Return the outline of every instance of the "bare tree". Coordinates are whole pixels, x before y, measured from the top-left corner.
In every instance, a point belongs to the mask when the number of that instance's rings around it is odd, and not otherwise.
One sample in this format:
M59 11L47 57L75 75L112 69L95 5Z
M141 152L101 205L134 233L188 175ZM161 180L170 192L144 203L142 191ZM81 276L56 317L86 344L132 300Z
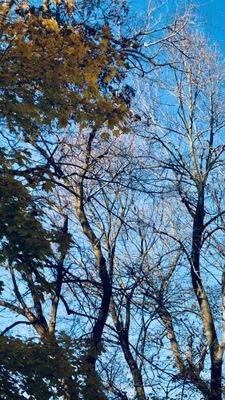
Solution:
M191 282L200 313L203 336L201 340L203 344L199 348L198 361L193 361L194 348L190 348L189 356L184 352L172 314L161 305L159 311L170 341L175 363L181 377L193 383L202 393L205 399L222 399L222 361L224 349L224 302L223 253L213 243L220 244L224 233L224 210L222 199L221 187L219 183L224 166L224 142L223 138L224 122L224 76L221 57L214 45L210 46L197 30L196 32L190 33L188 42L184 40L182 51L178 53L171 50L171 58L174 68L166 71L157 89L160 96L164 93L166 105L162 105L156 110L157 99L151 110L144 103L145 111L152 131L151 136L155 151L151 150L152 155L157 166L156 175L164 183L164 187L159 183L157 190L163 195L165 204L172 200L176 205L176 209L171 209L170 222L167 227L158 225L157 230L160 235L164 236L164 240L174 240L180 247L186 260L186 272ZM203 378L203 374L207 369L211 377L209 382ZM178 285L182 276L174 270L172 277L178 279ZM172 228L173 221L178 221L175 232ZM216 290L222 294L216 298L212 293ZM190 329L192 337L195 333Z

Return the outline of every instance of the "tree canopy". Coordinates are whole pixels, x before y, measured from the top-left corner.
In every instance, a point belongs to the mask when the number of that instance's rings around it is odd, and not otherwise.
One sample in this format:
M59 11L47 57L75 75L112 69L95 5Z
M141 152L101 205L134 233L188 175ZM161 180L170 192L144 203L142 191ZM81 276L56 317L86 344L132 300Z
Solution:
M83 126L91 126L97 129L104 128L117 131L126 129L126 117L128 113L127 101L129 97L129 91L124 93L122 83L129 66L125 49L129 48L129 43L121 43L115 39L111 28L108 22L97 22L89 26L88 22L78 21L73 17L76 12L73 2L62 3L58 2L46 2L40 7L33 7L26 1L19 4L12 2L2 2L0 11L1 17L1 118L6 120L10 130L36 135L39 126L50 126L53 122L60 128L66 127L70 120ZM95 8L94 2L91 8Z
M194 16L190 8L181 15L166 16L166 8L157 9L151 1L144 17L131 12L126 1L92 0L46 0L42 2L9 0L0 3L1 44L0 49L0 265L1 270L0 285L0 397L5 400L30 399L94 400L170 400L181 399L222 400L224 389L222 370L225 344L224 199L224 60L218 49L193 24Z

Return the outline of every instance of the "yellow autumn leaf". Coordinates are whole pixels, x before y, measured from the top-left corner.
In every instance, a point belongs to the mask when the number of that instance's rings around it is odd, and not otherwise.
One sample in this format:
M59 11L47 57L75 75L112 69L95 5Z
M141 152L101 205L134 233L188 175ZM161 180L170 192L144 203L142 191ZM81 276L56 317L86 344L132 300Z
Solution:
M119 136L120 136L122 132L118 129L113 129L113 132L114 136L118 137Z
M110 134L107 132L102 132L101 135L102 138L108 140L110 138Z
M60 29L56 20L52 18L48 19L43 20L43 26L47 27L46 28L56 32L58 32Z

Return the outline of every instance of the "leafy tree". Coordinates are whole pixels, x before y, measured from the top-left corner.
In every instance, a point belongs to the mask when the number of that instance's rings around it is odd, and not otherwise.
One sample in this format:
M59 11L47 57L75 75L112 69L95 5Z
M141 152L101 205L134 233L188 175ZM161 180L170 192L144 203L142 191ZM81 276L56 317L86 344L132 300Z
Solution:
M9 154L5 153L4 149L1 149L1 169L0 192L0 200L1 204L0 208L1 224L0 232L1 246L1 261L7 260L11 266L16 262L16 267L19 269L27 268L27 265L35 270L40 266L43 260L52 255L50 244L51 235L43 226L41 222L43 215L40 207L48 204L44 199L39 202L32 196L31 192L34 188L34 181L31 186L28 181L24 182L15 177L16 172L13 168L13 163L21 166L25 165L30 155L29 151L22 151L18 153L18 150ZM27 180L32 181L31 174Z
M71 119L82 126L92 125L96 130L103 127L113 130L125 129L128 110L126 99L122 93L122 87L116 91L121 94L116 94L114 88L119 87L129 66L126 61L127 57L125 50L121 51L121 44L115 40L108 22L89 27L85 22L76 20L76 11L73 2L47 2L43 6L35 8L25 1L17 6L10 6L10 2L1 3L1 101L0 106L1 118L6 120L10 130L31 135L38 134L38 126L50 126L53 122L59 127L65 127ZM93 11L95 4L88 7Z
M74 350L71 346L69 337L60 339L56 347L53 341L51 344L45 345L32 341L25 342L18 338L9 338L0 337L1 368L0 377L0 390L1 398L6 400L17 399L23 400L28 398L36 400L65 398L65 391L69 391L71 399L77 400L80 399L91 400L93 395L97 395L99 399L105 400L104 395L98 394L100 386L99 379L96 373L92 378L92 385L86 388L81 379L86 373L82 357L83 350L80 345ZM64 383L66 381L66 390Z

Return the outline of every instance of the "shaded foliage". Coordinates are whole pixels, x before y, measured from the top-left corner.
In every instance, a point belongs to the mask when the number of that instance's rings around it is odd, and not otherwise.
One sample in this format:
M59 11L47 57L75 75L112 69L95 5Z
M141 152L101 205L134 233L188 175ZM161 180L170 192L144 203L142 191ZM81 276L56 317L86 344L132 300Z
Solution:
M86 373L82 355L83 351L80 344L74 348L71 347L70 338L63 338L57 343L53 341L47 345L43 345L37 342L30 340L25 342L18 338L4 337L0 337L0 355L1 359L0 380L0 394L2 399L7 400L22 400L27 398L37 400L58 399L65 394L64 382L66 382L67 390L70 390L71 399L76 400L80 399L92 400L94 395L98 395L100 384L97 374L89 379L89 386L85 387L83 378ZM104 400L101 394L98 398Z

